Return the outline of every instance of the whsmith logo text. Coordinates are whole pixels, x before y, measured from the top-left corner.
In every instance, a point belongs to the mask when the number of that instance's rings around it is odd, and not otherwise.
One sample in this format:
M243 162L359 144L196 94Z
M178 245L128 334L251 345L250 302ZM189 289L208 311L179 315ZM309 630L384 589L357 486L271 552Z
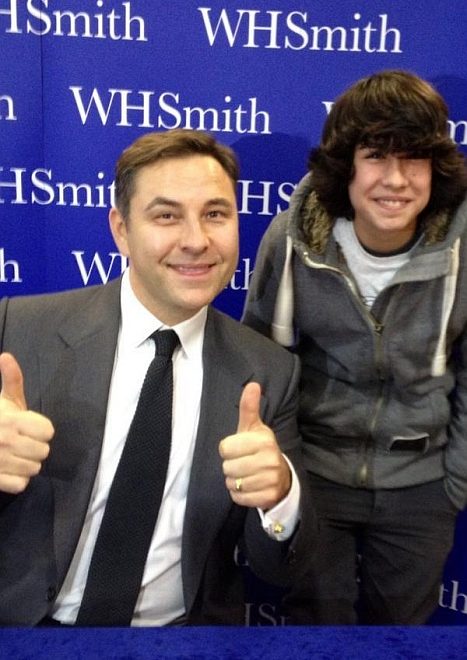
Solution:
M131 1L122 2L117 8L113 7L107 11L109 3L104 0L97 0L93 2L83 0L81 11L75 12L65 9L63 0L59 3L54 0L27 0L26 4L27 18L24 19L23 8L24 0L0 0L0 29L10 34L19 34L24 33L39 36L47 35L63 37L72 37L132 41L147 41L145 21L142 16L135 15L132 11ZM54 4L61 4L60 9L53 9ZM19 5L23 11L18 12Z
M254 9L230 9L214 10L210 7L198 7L210 46L225 45L231 47L302 50L319 51L339 51L353 53L402 53L401 44L401 31L391 24L387 14L381 14L369 20L358 13L354 13L350 25L314 25L313 20L308 12L300 11L283 12L278 10L262 11Z
M120 127L129 127L135 125L144 128L162 128L166 129L183 128L216 132L231 132L255 134L271 134L269 112L259 109L258 99L250 96L247 101L238 103L229 95L224 96L225 105L221 107L206 107L183 105L179 93L168 91L157 94L153 90L109 89L100 91L96 88L84 92L82 86L69 86L73 96L82 124L85 125L92 117L105 126L108 122Z

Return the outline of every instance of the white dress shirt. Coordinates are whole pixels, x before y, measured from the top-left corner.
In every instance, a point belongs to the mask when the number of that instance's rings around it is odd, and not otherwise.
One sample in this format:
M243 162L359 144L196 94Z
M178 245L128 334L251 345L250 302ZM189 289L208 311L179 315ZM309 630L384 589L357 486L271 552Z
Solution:
M132 622L133 626L154 626L167 624L184 614L181 569L181 543L187 492L199 417L203 375L202 350L207 310L206 306L190 319L173 327L181 341L173 356L173 373L174 377L172 445L163 499L144 571L141 588ZM71 565L52 612L54 618L64 623L74 623L78 614L93 550L110 488L136 407L143 380L150 362L154 356L154 342L148 337L163 326L135 297L126 271L122 279L121 298L122 320L116 350L110 389L102 450L95 482L82 531ZM297 478L293 472L293 485L287 498L266 514L259 512L266 532L281 541L291 535L298 519L299 500L300 492Z

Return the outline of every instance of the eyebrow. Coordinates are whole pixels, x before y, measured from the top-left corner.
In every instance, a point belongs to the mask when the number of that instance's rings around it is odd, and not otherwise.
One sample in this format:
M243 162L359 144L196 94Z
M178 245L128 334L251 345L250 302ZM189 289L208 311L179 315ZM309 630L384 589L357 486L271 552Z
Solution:
M232 205L230 201L224 198L220 197L218 198L214 198L207 201L206 206L222 206L226 208L232 208Z
M157 196L151 200L144 210L147 211L151 210L154 207L160 205L164 206L168 206L180 208L182 205L178 202L169 198L161 196Z
M182 208L183 204L169 198L162 196L157 196L151 200L144 210L149 211L156 206L165 206L177 208ZM205 207L216 206L222 206L227 209L231 209L233 207L232 203L228 200L221 197L206 200Z

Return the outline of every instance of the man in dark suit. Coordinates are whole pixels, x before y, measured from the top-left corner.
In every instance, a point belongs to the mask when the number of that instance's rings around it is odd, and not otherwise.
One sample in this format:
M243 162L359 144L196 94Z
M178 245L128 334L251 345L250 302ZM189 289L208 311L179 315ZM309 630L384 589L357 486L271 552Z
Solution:
M201 624L242 624L244 620L242 576L234 560L235 547L239 545L254 572L267 581L286 586L298 574L315 535L313 510L302 498L296 421L297 359L273 343L209 306L232 277L238 260L238 221L235 194L238 167L232 151L201 132L177 130L144 135L123 152L116 166L116 204L109 214L111 231L120 252L129 258L129 267L122 278L105 285L61 293L0 301L0 370L2 381L0 412L0 623L4 625L105 625L97 612L81 624L79 613L101 521L154 346L149 335L161 328L173 328L180 342L172 357L174 382L171 450L162 503L149 547L130 625ZM127 495L129 502L140 485L136 479ZM126 563L130 573L133 567L131 555Z

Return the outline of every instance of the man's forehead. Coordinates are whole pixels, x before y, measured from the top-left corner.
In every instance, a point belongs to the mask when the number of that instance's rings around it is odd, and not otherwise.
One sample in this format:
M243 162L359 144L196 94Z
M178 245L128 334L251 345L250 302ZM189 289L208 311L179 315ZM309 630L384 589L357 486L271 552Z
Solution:
M191 192L199 194L206 190L206 197L235 197L235 184L221 164L213 157L205 155L194 155L181 158L165 158L149 164L142 167L135 175L134 196L143 193L156 197L171 199L175 202L180 198L187 198ZM214 189L220 192L213 193Z

